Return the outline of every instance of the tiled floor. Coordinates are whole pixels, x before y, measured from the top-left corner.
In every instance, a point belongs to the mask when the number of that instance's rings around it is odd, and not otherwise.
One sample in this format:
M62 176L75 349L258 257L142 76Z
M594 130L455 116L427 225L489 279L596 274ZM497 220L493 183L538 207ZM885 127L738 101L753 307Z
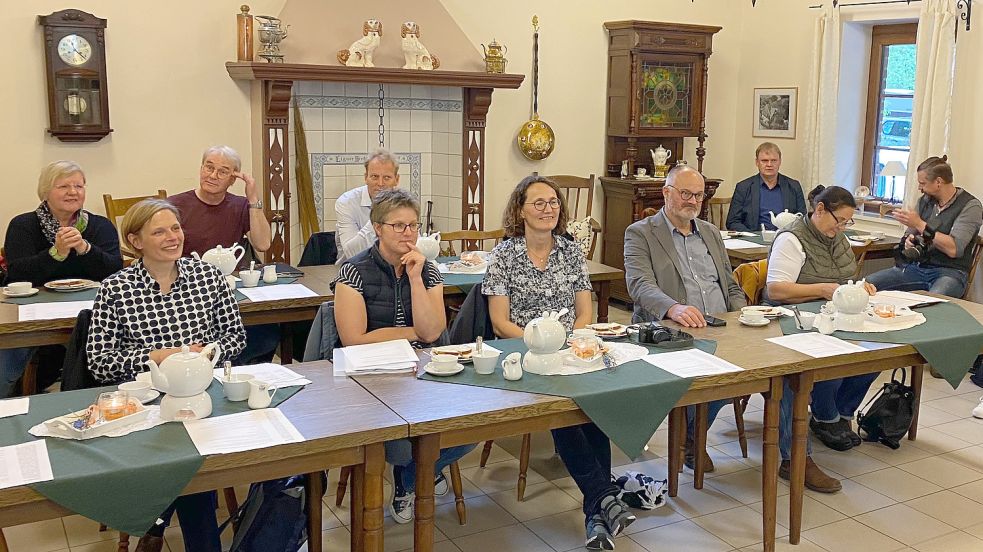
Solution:
M796 548L787 541L788 510L786 485L779 487L779 551L874 552L904 550L955 552L983 552L983 421L969 416L983 391L967 380L954 391L944 381L927 378L918 441L904 441L899 451L868 443L848 452L834 452L815 442L815 461L844 480L844 491L830 496L807 491L804 506L803 539ZM497 441L487 467L477 467L480 447L461 461L469 523L459 526L451 495L438 498L436 546L437 552L559 552L582 549L583 527L579 492L553 451L549 434L534 434L526 501L517 502L515 493L520 438ZM615 543L618 551L628 552L761 550L760 454L761 398L755 396L745 417L751 441L750 459L741 458L731 408L725 408L709 433L710 453L719 471L709 475L703 491L692 490L690 477L684 473L680 495L658 511L639 512L639 520ZM11 552L114 552L115 532L98 532L97 524L76 516L4 529ZM341 508L334 506L337 470L333 470L325 503L323 533L325 551L347 551L349 538L347 497ZM663 426L652 439L648 452L634 462L615 452L616 471L631 469L665 477L666 430ZM386 517L386 550L398 551L412 548L412 525L396 525ZM179 528L170 528L166 534L167 550L184 551ZM612 309L612 321L626 321L630 314Z

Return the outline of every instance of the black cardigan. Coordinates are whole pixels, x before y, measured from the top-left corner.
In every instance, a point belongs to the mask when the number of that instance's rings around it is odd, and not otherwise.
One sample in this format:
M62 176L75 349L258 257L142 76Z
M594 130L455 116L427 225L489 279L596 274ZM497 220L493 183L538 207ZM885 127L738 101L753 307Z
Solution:
M84 278L100 281L122 268L118 232L107 218L89 213L88 224L81 236L91 244L91 250L85 255L79 255L72 249L65 261L57 261L49 255L50 244L44 236L37 214L33 211L16 216L8 226L4 245L8 268L8 282L29 281L36 286L58 279L69 278Z

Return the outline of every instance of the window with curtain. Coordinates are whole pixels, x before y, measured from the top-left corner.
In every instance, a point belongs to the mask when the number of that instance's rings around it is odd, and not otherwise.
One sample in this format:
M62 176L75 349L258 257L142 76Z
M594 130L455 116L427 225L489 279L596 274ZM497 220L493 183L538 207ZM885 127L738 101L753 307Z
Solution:
M909 159L913 101L915 82L916 24L874 25L872 35L864 147L864 164L861 182L871 190L871 196L894 204L904 200L905 176L888 176L893 172L898 172L899 164L908 167Z

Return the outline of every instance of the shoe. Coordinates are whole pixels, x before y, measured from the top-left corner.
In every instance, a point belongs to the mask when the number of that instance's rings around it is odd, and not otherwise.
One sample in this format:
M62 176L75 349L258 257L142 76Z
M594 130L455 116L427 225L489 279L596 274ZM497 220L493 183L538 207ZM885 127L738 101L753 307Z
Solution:
M164 540L162 536L145 535L145 533L139 540L135 549L135 552L161 552Z
M444 476L443 472L439 472L435 479L434 486L434 492L435 496L444 496L449 492L449 488L447 480Z
M635 515L631 512L629 506L615 496L611 495L604 498L601 503L600 508L600 515L609 532L612 537L616 537L627 527L637 519Z
M972 413L973 417L983 419L983 397L981 397L980 404L976 407L973 409Z
M691 470L695 470L695 455L694 451L695 443L693 439L687 434L684 451L684 465ZM712 461L708 453L704 449L704 473L712 473L715 469Z
M391 506L391 513L394 521L400 524L405 524L411 522L414 518L414 511L415 493L410 492L402 495L395 494Z
M596 514L587 520L586 529L586 536L585 547L589 550L614 550L614 545L613 538L606 525L603 518L600 514Z
M815 418L810 418L809 426L817 438L830 448L839 451L843 451L848 450L855 445L847 433L839 424L839 420L836 422L829 423L817 421Z
M817 492L829 494L837 492L842 489L842 485L840 481L824 473L811 457L806 457L805 482L805 487ZM783 460L780 466L779 473L779 477L786 481L790 480L790 464L789 460Z
M837 423L848 437L854 447L862 444L862 439L857 432L853 430L852 420L841 417Z

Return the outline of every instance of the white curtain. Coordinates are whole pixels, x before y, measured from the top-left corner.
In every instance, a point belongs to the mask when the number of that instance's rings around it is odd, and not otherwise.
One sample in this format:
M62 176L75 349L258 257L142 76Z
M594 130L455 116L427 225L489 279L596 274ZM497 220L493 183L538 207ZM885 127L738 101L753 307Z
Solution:
M905 188L905 204L910 207L915 205L919 197L916 169L922 161L931 156L941 156L948 151L948 145L956 50L955 35L956 14L953 0L923 0L916 39L916 68L912 126L910 142L910 153Z
M826 3L816 21L813 51L814 55L811 74L810 94L804 109L806 130L803 178L806 192L820 183L827 186L834 184L835 164L837 104L840 66L841 42L841 29L838 9L833 8L830 1Z

